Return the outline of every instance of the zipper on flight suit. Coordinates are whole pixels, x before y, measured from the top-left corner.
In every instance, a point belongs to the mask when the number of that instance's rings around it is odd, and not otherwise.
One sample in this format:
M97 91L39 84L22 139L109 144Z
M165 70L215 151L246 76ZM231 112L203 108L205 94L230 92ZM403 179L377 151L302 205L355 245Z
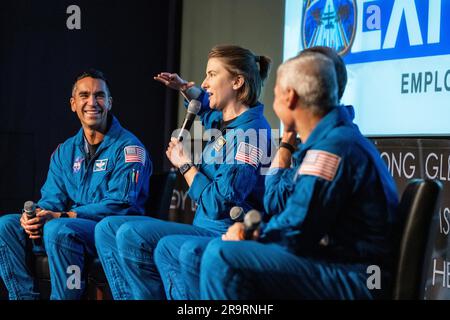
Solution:
M85 161L86 165L86 169L82 178L81 185L81 194L84 199L85 191L85 181L89 172L89 169L93 161L95 160L102 148L99 146L92 158L88 161ZM85 149L81 147L82 151L85 156L85 160L87 158L87 154Z

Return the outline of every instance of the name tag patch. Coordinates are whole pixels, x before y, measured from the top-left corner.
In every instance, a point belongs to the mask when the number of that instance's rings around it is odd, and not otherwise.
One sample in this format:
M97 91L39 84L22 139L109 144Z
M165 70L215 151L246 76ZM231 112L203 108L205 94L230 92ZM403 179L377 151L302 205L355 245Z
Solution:
M219 152L223 147L226 143L226 139L222 136L220 136L216 141L214 145L214 150L215 148L216 152Z
M93 172L106 171L107 167L108 159L102 159L100 160L96 160L94 164Z

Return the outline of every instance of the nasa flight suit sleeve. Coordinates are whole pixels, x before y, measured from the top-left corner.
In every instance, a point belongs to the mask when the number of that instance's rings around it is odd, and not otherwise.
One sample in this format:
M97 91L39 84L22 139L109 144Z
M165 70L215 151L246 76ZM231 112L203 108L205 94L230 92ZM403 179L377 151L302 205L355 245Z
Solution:
M234 206L242 206L242 204L252 191L256 184L263 155L267 150L263 147L259 148L249 144L245 144L249 152L253 150L253 154L258 156L250 159L243 157L243 153L238 151L240 144L235 144L234 162L230 163L227 161L220 165L213 179L209 178L200 171L196 174L189 190L188 195L201 207L208 217L215 220L220 219L229 218L229 210Z
M63 157L61 149L62 149L59 145L51 157L48 174L45 182L41 189L41 198L38 202L38 207L47 210L58 212L66 210L68 204L70 200L64 183L63 177L64 173L63 163L61 160L65 158Z
M300 163L299 155L300 153L300 144L297 145L298 150L292 155L290 168L271 168L268 172L265 178L264 208L269 215L270 216L278 214L284 210L288 199L293 193L295 186L294 177Z
M286 203L288 199L292 194L294 190L295 184L293 180L293 177L296 170L295 168L271 168L268 172L265 179L264 207L269 216L276 215L283 211L286 206Z
M309 150L297 171L297 176L293 193L287 201L285 209L278 215L274 216L262 228L260 242L275 242L287 247L297 250L307 249L318 244L323 237L328 231L331 225L335 222L337 215L345 204L351 192L352 185L349 181L349 165L344 157L326 152L322 155L330 156L328 166L336 170L332 172L323 170L308 159L308 153L312 151L324 152L320 150ZM311 153L309 159L313 158Z
M113 170L108 181L108 189L105 195L100 201L73 208L76 213L78 218L84 218L94 220L99 220L106 216L114 215L143 214L145 201L148 197L149 191L149 180L152 173L152 161L143 147L138 147L143 149L145 160L141 161L126 162L124 148L121 149L118 156Z

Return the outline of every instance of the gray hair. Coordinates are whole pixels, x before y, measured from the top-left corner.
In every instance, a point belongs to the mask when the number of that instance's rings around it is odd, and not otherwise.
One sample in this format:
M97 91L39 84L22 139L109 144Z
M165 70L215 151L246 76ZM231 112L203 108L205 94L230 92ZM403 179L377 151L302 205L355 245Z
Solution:
M331 107L338 105L338 89L336 73L334 65L331 59L320 53L314 52L307 52L292 58L279 66L277 74L278 80L278 84L283 90L290 88L296 92L300 101L305 107L310 108L315 115L322 116L328 112Z

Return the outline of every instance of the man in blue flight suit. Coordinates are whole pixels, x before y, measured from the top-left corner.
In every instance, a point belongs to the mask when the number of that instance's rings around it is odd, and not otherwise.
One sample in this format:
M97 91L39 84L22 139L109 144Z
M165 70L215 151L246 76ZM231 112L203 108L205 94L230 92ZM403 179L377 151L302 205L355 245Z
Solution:
M295 186L294 176L301 162L301 151L299 150L301 146L296 140L297 132L284 126L284 130L280 146L275 155L265 181L266 186L264 200L264 205L266 212L272 215L276 214L284 210L287 200L293 193ZM344 93L347 82L347 73L345 63L335 50L331 48L322 46L315 46L303 50L300 55L312 53L320 53L332 60L335 70L338 88L338 100L340 101ZM353 120L355 115L353 106L347 105L344 107L349 114L350 120Z
M303 142L299 150L300 165L294 177L295 186L291 196L287 199L285 208L276 214L253 235L255 241L243 241L244 226L240 223L233 224L222 238L211 241L205 251L201 262L200 285L201 297L207 299L244 299L267 298L308 299L367 299L385 297L389 294L389 280L395 246L392 230L398 221L396 212L398 201L394 182L373 144L364 137L353 123L344 107L338 105L336 77L332 62L321 53L308 53L292 58L279 67L275 89L274 111L289 131L296 131ZM376 264L380 269L381 288L373 291L367 285L367 267Z
M200 284L199 278L201 257L211 238L206 237L186 236L173 235L163 238L158 244L155 254L155 259L160 272L169 276L162 278L165 284L167 298L180 300L195 299L200 299ZM287 200L293 192L295 185L293 178L299 166L301 154L298 149L297 132L293 131L287 131L285 126L283 135L279 150L275 153L269 172L266 176L264 200L265 211L269 216L280 212L285 208ZM328 47L318 46L306 49L300 53L304 54L315 52L322 53L332 60L336 72L338 88L338 100L342 98L347 81L347 74L345 64L341 57L332 49ZM354 117L353 106L345 106L352 120Z
M90 70L78 76L74 85L70 102L72 111L76 113L82 126L78 134L70 138L60 145L52 155L47 179L41 190L42 196L37 205L36 217L29 219L25 213L7 215L0 218L0 274L8 290L10 299L35 299L39 297L34 286L34 280L26 263L28 238L42 241L48 257L51 280L51 299L78 299L82 296L85 286L84 268L86 260L96 256L94 241L94 228L98 221L107 216L118 215L143 214L148 194L149 177L152 171L152 163L142 143L131 133L120 125L118 121L111 113L112 99L106 79L100 71ZM73 274L79 278L68 279Z

